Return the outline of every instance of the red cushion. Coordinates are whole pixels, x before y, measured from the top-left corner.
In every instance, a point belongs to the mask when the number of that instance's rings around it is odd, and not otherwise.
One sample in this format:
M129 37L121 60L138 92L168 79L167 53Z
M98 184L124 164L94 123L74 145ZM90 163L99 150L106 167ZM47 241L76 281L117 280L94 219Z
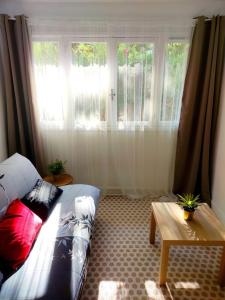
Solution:
M28 255L35 239L40 229L42 224L42 220L26 206L18 199L15 199L9 206L4 216L0 221L0 259L9 267L15 270L20 265L24 262Z

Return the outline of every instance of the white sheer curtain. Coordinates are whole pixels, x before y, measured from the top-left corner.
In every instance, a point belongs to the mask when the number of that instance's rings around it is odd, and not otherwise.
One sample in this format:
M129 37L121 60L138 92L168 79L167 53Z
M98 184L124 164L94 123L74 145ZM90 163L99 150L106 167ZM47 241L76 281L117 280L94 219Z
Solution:
M67 161L66 168L67 172L73 175L76 183L92 184L100 187L106 192L127 194L134 197L142 196L153 192L158 194L170 192L172 188L174 160L176 145L177 125L187 53L186 43L179 42L175 48L183 57L177 64L170 59L168 50L169 40L163 44L162 56L158 55L158 45L152 40L141 41L131 40L94 40L94 38L85 40L71 38L59 40L53 38L47 40L40 38L33 43L34 55L34 63L39 110L39 116L45 152L46 162L59 158ZM179 73L178 77L174 80L174 73Z

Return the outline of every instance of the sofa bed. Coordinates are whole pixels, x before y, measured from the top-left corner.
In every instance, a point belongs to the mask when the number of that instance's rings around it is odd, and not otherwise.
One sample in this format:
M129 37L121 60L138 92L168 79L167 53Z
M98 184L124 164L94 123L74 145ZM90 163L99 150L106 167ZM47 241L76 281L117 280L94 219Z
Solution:
M0 294L0 300L63 300L78 299L81 294L82 287L85 277L87 263L94 223L96 211L100 197L100 190L94 186L79 184L73 184L68 186L60 187L62 191L50 213L42 223L29 253L24 262L20 265L12 272L7 273L3 267L0 274L1 283ZM0 163L0 222L4 219L9 207L14 199L22 205L19 199L23 199L26 195L30 193L38 181L42 180L38 172L29 160L19 154L14 155ZM0 249L4 246L0 235ZM17 245L14 250L17 252Z

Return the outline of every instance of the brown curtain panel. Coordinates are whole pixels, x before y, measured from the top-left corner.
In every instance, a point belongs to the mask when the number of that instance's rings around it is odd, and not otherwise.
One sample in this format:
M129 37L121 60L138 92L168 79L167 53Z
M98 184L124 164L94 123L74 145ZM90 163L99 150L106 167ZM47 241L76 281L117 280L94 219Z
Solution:
M174 184L173 189L174 193L191 193L200 194L202 200L211 205L211 185L212 165L216 127L220 96L225 52L225 16L216 16L209 20L204 17L199 17L196 22L193 35L188 67L184 87L182 105L178 135L175 168Z
M0 41L1 63L3 82L3 101L5 105L5 113L7 136L8 155L11 155L17 152L29 158L42 173L43 168L40 137L36 123L36 119L34 107L35 103L35 97L33 80L32 63L32 53L31 44L26 17L24 16L17 16L15 20L10 19L7 15L0 15Z

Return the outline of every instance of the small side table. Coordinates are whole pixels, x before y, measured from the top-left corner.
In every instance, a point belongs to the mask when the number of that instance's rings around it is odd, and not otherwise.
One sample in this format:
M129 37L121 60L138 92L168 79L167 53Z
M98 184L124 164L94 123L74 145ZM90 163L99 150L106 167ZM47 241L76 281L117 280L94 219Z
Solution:
M59 187L60 186L68 185L69 184L73 183L73 177L71 175L67 174L59 174L61 175L53 176L47 176L43 178L46 181Z

